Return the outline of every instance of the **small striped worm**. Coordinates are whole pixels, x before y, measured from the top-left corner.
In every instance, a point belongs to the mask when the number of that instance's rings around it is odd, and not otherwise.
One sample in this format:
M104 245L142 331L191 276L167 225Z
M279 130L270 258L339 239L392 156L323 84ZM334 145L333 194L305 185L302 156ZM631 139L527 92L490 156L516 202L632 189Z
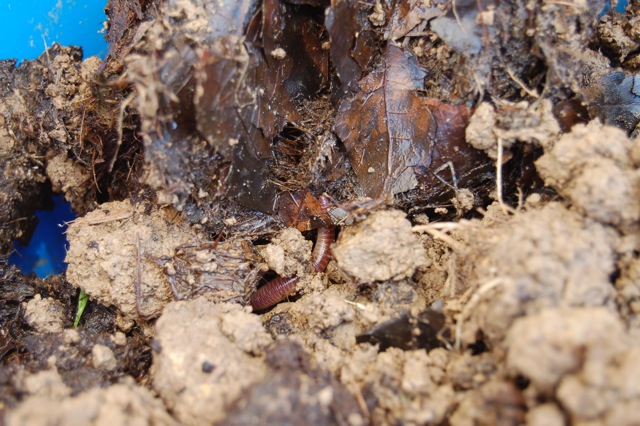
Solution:
M282 277L276 277L261 287L250 297L249 301L254 311L260 311L271 307L285 299L293 293L299 280L297 277L288 278ZM329 201L327 197L321 196L319 199L321 207L325 217L322 218L327 226L318 227L316 243L312 253L311 262L317 272L321 272L325 270L330 259L330 247L333 242L335 234L335 226L331 224L331 220L328 214Z
M318 228L317 233L316 245L314 246L311 258L311 262L317 272L323 272L326 268L330 259L330 247L333 242L335 234L335 226L331 224ZM325 223L331 223L331 219L328 214L329 202L328 198L323 195L319 199L322 210L325 215Z
M276 277L261 287L250 297L249 301L254 311L260 311L271 307L285 299L294 292L299 279L296 277L289 278L281 277Z

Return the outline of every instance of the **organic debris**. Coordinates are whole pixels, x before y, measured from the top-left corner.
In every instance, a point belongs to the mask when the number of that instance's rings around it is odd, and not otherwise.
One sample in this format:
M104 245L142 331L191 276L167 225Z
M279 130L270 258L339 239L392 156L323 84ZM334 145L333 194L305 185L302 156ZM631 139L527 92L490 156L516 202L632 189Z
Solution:
M67 422L85 415L87 424L134 422L161 424L451 424L635 424L640 404L637 368L640 363L640 192L638 4L601 16L605 1L489 0L340 0L109 0L106 37L111 45L106 59L82 58L80 49L54 46L33 62L0 61L0 396L9 425ZM29 240L36 211L52 192L62 192L79 216L68 228L67 272L44 280L24 276L5 262L13 239ZM82 293L90 298L76 330L72 323Z

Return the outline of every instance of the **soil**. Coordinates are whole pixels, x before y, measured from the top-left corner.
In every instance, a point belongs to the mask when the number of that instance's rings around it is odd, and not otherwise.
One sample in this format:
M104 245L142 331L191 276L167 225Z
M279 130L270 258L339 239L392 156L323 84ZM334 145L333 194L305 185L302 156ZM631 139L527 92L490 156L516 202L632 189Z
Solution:
M83 58L80 48L54 46L33 62L0 61L0 425L202 424L479 425L636 425L640 416L640 93L640 4L631 1L625 13L600 15L605 2L526 0L389 0L375 1L273 0L213 3L202 0L110 0L107 5L109 53L105 59ZM7 263L12 240L28 241L36 224L35 213L52 193L63 193L79 217L68 226L67 272L41 280ZM279 276L299 280L268 309L253 313L250 295ZM336 229L326 270L313 250L317 234L328 236ZM73 327L80 289L90 300L77 328Z

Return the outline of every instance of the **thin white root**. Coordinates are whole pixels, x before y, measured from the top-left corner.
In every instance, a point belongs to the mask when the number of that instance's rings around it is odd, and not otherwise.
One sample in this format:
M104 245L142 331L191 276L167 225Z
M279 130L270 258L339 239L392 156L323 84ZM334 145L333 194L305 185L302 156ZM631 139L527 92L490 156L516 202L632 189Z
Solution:
M472 311L480 301L483 296L496 287L503 284L503 279L499 277L493 279L482 285L475 291L467 304L463 307L456 325L455 349L459 351L461 346L462 324L469 316Z
M412 228L413 231L419 233L426 232L434 238L443 242L450 246L455 251L460 252L464 251L464 246L450 236L446 234L446 232L459 228L461 224L452 222L445 222L443 223L436 223L424 225L417 225Z

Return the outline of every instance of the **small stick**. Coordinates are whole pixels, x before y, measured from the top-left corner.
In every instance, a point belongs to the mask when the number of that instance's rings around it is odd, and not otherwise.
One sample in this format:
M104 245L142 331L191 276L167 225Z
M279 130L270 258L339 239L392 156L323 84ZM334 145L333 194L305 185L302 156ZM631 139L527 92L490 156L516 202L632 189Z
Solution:
M83 217L70 221L64 223L65 227L74 224L78 226L93 225L108 223L110 222L128 219L134 215L134 212L130 211L122 210L116 210L105 214L104 218L98 218L90 219Z
M134 283L135 291L135 295L136 309L139 317L145 320L151 319L157 317L161 312L161 310L157 310L150 313L145 313L141 308L141 304L142 294L141 296L142 277L141 254L139 234L136 234L136 271L137 275Z
M496 186L498 202L502 210L505 215L507 214L507 210L503 200L502 191L503 193L502 185L503 147L503 142L501 138L498 138L497 156L496 165Z
M489 38L488 31L485 24L484 19L481 19L481 24L483 32L483 38L484 46L485 48L489 47L489 42L490 42ZM477 4L478 14L482 14L482 8L480 0L477 0Z
M449 225L449 223L432 223L434 224L421 225L417 225L412 228L413 232L425 232L432 236L435 239L440 240L444 242L450 246L454 251L460 252L464 251L465 246L446 234L447 230L452 230L457 228L457 226L447 227L449 226L441 226L444 225ZM458 225L457 223L450 225Z
M125 110L131 102L135 99L135 95L131 94L121 103L119 112L118 121L118 135L116 149L109 163L108 172L112 172L113 168L123 141L123 128L124 114Z
M507 67L506 71L510 78L523 90L530 96L533 98L538 99L540 98L540 95L535 91L527 87L527 86L523 81L519 79L511 69Z

